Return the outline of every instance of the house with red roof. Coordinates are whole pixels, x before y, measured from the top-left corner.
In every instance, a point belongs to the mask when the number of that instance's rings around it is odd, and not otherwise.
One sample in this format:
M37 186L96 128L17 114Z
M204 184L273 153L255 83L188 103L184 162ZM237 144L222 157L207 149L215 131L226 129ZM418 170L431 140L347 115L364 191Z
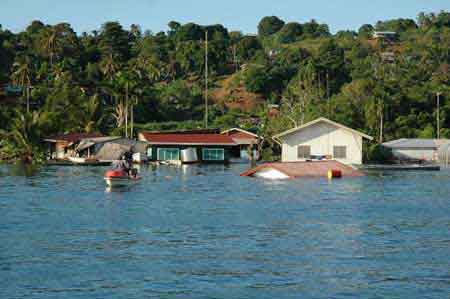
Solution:
M216 133L188 131L185 132L182 131L178 132L142 132L138 134L138 139L145 142L149 145L147 154L150 161L178 161L181 163L193 163L197 162L212 163L225 163L229 162L232 148L236 146L236 142L229 136Z

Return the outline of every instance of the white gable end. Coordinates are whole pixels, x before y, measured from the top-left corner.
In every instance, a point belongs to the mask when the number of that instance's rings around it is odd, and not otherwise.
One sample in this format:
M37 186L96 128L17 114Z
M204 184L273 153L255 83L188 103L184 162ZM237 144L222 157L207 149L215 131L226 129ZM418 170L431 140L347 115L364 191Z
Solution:
M292 162L303 161L306 159L299 156L299 146L309 147L310 155L324 155L329 156L333 159L346 164L362 164L362 136L357 132L324 121L320 121L296 131L293 131L289 134L278 137L282 142L282 162ZM339 152L341 156L337 157L334 155Z

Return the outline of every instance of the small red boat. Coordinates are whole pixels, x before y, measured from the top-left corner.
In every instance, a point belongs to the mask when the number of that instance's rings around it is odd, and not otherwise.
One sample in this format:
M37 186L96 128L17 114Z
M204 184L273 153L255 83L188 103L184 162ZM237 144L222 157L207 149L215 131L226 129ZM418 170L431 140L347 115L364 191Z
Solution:
M137 176L137 174L136 170L132 170L130 175L129 173L122 169L116 169L112 170L108 170L105 174L104 177L106 184L110 187L128 186L137 183L141 178Z

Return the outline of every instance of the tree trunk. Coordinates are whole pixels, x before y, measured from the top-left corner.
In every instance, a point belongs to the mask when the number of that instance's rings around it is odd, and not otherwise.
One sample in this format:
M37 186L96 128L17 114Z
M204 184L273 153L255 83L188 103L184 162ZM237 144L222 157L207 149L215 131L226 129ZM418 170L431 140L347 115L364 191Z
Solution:
M380 99L380 130L379 143L381 144L383 143L383 139L384 123L384 113L383 108L384 108L382 103Z
M31 112L30 111L30 89L29 85L27 86L26 97L27 97L26 104L27 113Z
M130 138L133 139L134 133L134 103L132 103L131 106L130 110L131 116L130 115L131 120L130 133Z

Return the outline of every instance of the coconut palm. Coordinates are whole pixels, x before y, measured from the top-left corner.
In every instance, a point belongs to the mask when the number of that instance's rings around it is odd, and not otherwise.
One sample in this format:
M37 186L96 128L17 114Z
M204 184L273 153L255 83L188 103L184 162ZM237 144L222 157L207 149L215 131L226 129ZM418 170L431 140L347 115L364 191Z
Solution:
M10 131L0 131L0 135L7 143L3 143L3 147L7 147L10 152L6 151L12 159L20 158L25 162L31 162L41 155L42 157L42 150L39 146L41 139L45 134L49 125L50 115L49 113L34 111L30 113L23 113L17 109L16 116L11 120ZM1 152L5 152L4 148Z
M101 108L99 99L97 94L90 97L82 106L83 112L80 118L81 119L80 126L83 131L87 133L91 133L94 132L99 131L104 118L101 114Z
M58 38L58 31L56 27L52 26L45 31L44 36L44 50L48 53L50 66L51 65L53 65L53 59L56 52L59 47L60 49L60 42Z
M26 109L28 113L30 110L30 91L32 79L34 72L34 66L32 60L29 56L23 56L18 59L13 65L13 71L11 77L13 83L22 87L24 97L26 97Z
M112 80L114 76L120 68L119 64L116 61L113 56L113 54L110 54L104 58L101 63L101 71L105 77L109 80Z
M44 31L43 36L43 48L49 58L49 62L52 67L55 57L59 56L63 52L68 49L72 48L73 50L78 44L78 42L76 34L68 23L61 23L54 26L51 26Z

